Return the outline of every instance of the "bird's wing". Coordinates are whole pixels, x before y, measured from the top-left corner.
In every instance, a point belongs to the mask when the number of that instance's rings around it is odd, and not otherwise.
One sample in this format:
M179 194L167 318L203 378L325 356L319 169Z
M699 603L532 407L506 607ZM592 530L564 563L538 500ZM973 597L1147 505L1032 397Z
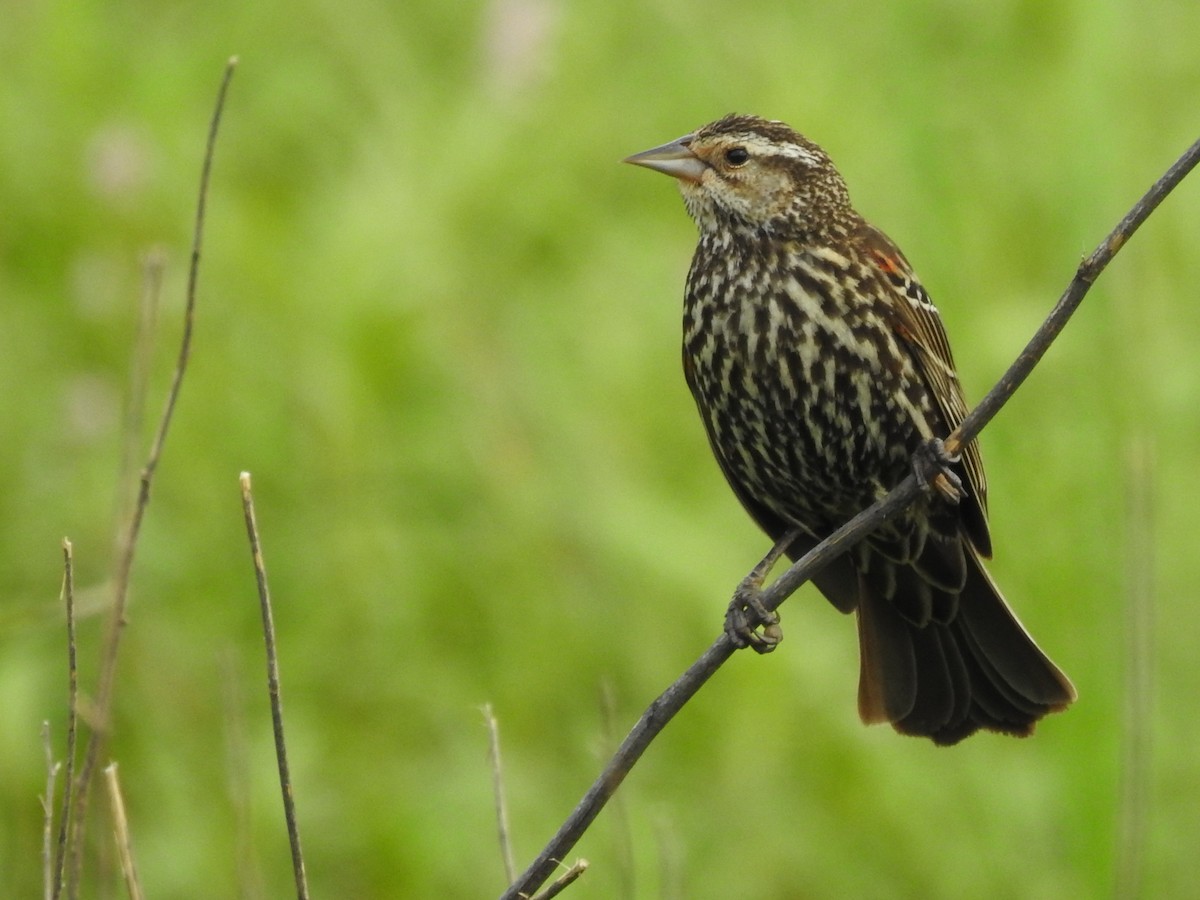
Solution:
M940 315L900 250L878 229L864 222L860 236L869 259L881 274L883 283L889 287L896 302L889 304L893 327L911 350L918 369L936 401L948 433L961 423L968 409L956 371L949 343ZM990 558L991 552L987 520L987 484L977 440L973 441L962 450L961 467L966 476L969 497L962 517L968 533L981 555Z

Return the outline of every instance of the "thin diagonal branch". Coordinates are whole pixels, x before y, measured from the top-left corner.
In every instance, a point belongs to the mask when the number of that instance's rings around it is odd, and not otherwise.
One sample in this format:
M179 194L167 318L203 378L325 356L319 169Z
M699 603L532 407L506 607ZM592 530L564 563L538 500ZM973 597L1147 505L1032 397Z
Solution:
M516 900L530 895L549 878L559 860L568 854L654 739L682 707L735 651L731 640L723 633L684 674L651 703L591 788L526 872L502 896L502 900ZM1079 265L1076 274L1041 327L996 385L945 441L946 450L954 455L979 434L1025 380L1059 334L1101 272L1160 203L1200 161L1200 139L1188 149L1146 193L1097 248ZM861 512L790 567L761 597L764 606L773 611L818 571L916 499L922 490L912 473L886 496Z
M107 741L118 655L124 626L130 576L141 526L149 503L152 483L182 386L191 350L206 205L217 136L229 85L238 59L234 57L227 62L210 123L199 188L187 289L184 324L179 354L162 416L147 460L141 472L138 496L119 552L115 577L113 603L100 667L94 708L95 714L77 784L70 895L74 896L78 886L88 795L93 774L102 749Z
M1043 324L997 384L972 411L945 442L947 452L954 454L976 437L1028 376L1064 327L1094 282L1134 233L1167 196L1200 161L1200 139L1181 156L1135 204L1108 236L1079 266L1075 276Z
M299 900L308 900L308 890L286 748L280 682L273 617L266 573L254 508L250 473L242 472L240 478L243 508L259 597L266 654L269 694L279 776L287 830L291 851L296 889Z

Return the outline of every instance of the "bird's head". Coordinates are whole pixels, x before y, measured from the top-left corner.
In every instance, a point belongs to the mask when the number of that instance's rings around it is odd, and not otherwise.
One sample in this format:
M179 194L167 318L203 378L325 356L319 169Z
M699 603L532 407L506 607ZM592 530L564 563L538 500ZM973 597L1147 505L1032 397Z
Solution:
M729 115L667 144L628 157L625 161L676 177L689 213L703 232L732 231L798 235L820 231L842 221L851 208L845 183L823 149L781 122L751 116Z

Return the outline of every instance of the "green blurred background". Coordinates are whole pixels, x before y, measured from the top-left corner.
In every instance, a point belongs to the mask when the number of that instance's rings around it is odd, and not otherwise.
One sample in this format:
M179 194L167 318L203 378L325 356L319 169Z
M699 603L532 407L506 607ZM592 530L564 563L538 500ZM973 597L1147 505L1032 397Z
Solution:
M848 179L858 207L902 245L943 310L969 394L979 398L1023 345L1085 254L1200 131L1200 6L1191 0L848 3L498 0L466 3L83 2L0 3L0 851L0 894L17 898L39 891L43 718L63 753L66 683L59 540L75 542L83 686L93 687L112 567L123 422L144 255L161 246L169 257L147 416L157 419L177 345L194 200L208 117L226 57L241 55L216 155L193 357L139 548L118 682L111 758L119 760L142 879L150 897L287 896L291 878L274 770L258 613L238 494L237 473L251 470L275 602L295 789L314 897L496 896L503 884L480 704L493 702L500 721L518 864L523 869L590 784L614 738L717 635L729 591L766 547L717 474L678 367L679 305L695 232L670 181L617 162L735 109L785 119L826 146ZM1186 896L1200 833L1197 511L1200 177L1192 176L1117 260L1044 364L985 435L998 579L1040 641L1077 682L1081 701L1025 742L985 734L949 751L857 723L854 626L806 588L784 608L787 642L769 659L739 654L665 732L576 851L594 863L572 897L1087 897L1113 892L1123 767L1132 446L1148 451L1154 554L1152 688L1136 697L1146 724L1143 896ZM117 883L106 828L95 826L87 895L112 897ZM602 685L616 705L606 726Z

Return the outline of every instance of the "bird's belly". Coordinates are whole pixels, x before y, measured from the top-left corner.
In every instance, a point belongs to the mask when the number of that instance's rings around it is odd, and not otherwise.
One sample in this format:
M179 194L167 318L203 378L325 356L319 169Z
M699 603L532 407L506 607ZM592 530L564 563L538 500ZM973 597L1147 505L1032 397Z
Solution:
M837 525L882 495L909 471L911 453L921 439L900 383L906 373L882 369L868 345L837 341L828 335L805 343L757 342L741 333L719 334L708 350L689 360L697 403L730 478L737 487L787 519L821 530Z

